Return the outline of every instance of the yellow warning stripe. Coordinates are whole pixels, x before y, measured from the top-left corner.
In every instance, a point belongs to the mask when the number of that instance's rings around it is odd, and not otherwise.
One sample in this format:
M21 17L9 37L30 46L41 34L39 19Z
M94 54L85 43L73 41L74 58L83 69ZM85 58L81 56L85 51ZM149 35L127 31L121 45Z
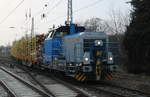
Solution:
M108 72L105 77L106 80L112 80L112 76L113 77L111 72Z
M85 81L86 77L87 76L84 76L81 81Z
M109 74L112 78L113 76L113 75L110 71Z
M77 78L80 77L81 73L80 73L76 75L75 79L79 79Z
M74 77L76 80L81 81L85 81L86 77L84 73L76 73Z
M108 74L107 77L110 79L108 80L112 80L112 77Z
M84 74L82 74L78 79L79 82L84 76Z
M109 80L106 75L105 78L107 80Z
M74 78L76 78L78 74L77 72L74 76Z
M110 80L110 79L107 75L105 78L106 80Z

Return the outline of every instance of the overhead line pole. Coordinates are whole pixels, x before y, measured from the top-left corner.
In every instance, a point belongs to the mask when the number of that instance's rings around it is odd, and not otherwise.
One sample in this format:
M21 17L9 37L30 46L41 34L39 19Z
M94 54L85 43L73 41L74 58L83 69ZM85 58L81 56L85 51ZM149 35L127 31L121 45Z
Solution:
M68 24L72 24L73 22L73 13L72 0L68 0L68 7L67 18L67 22Z
M32 17L32 21L31 32L31 44L32 42L31 52L33 49L35 53L36 51L36 35L34 29L34 17ZM36 53L30 56L33 58L36 58L36 54L35 56Z

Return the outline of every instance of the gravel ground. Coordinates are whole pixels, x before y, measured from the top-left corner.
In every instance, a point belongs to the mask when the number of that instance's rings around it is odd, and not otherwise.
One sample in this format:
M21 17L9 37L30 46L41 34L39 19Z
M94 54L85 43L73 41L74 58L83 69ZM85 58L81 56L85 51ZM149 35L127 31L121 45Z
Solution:
M92 96L89 97L118 97L116 96L112 96L111 94L107 94L103 92L98 91L94 91L91 89L81 87L80 89L87 92L87 93Z
M145 76L131 74L125 73L116 73L113 80L112 81L108 81L106 82L110 82L110 83L125 87L133 89L141 90L141 91L150 93L150 78ZM5 62L4 66L9 69L9 70L13 72L15 71L15 73L27 80L36 85L36 83L26 74L22 71L18 69L14 68L15 69L7 67L10 65L6 63ZM98 92L98 93L95 91L90 90L86 88L81 88L81 90L88 92L91 96L92 97L113 97L108 94ZM53 84L57 83L49 78L45 77L41 75L36 75L35 73L36 78L42 82L46 85ZM0 87L0 97L2 96L1 95L2 94L8 94L4 92L3 93L3 88L1 91L1 85ZM3 97L7 97L7 95L5 96L5 95L1 97Z
M29 75L24 73L25 72L21 70L16 68L11 68L10 69L9 64L5 63L4 66L6 68L20 76L26 80L30 81L30 82L40 88L42 87L37 86L37 82L36 84ZM89 95L91 96L89 97L113 97L111 95L103 93L104 92L101 93L96 91L88 90L90 89L80 87L80 91L81 90L88 94ZM49 78L45 76L33 73L31 73L35 75L36 79L37 79L45 85L47 85L47 86L51 84L55 84L58 82L56 82L50 78Z
M121 86L133 89L139 90L145 92L150 93L150 81L149 77L145 77L144 75L144 77L139 75L130 74L124 73L117 73L112 81L110 81L111 83Z
M0 86L0 97L8 97L8 94L7 93L1 85Z
M2 86L0 84L0 97L8 97L8 94ZM2 64L4 63L0 63L0 67Z

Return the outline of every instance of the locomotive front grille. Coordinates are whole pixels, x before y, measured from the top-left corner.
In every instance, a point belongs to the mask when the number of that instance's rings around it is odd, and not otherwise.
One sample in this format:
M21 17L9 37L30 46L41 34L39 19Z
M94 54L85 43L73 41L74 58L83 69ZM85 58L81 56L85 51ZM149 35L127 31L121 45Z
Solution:
M84 39L84 51L90 51L91 48L94 47L95 43L94 45L95 39Z
M94 75L96 80L100 80L101 76L102 67L101 67L103 63L102 61L104 52L103 53L104 49L103 51L104 47L105 46L99 46L95 45L95 41L97 40L101 40L99 39L85 39L84 42L84 52L90 52L91 55L90 56L93 61L92 64L93 71L93 75Z
M84 39L84 43L83 44L84 48L84 52L90 52L90 53L94 55L92 56L103 56L103 51L105 51L105 46L96 46L95 43L96 40L101 40L99 39Z

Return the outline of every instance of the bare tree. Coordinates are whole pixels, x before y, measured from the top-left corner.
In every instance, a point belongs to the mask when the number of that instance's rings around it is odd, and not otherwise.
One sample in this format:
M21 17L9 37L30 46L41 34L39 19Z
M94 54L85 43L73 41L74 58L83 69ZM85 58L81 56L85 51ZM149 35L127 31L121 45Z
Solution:
M86 20L84 24L84 25L87 30L98 31L105 31L105 30L107 27L104 20L103 20L99 18L93 18Z
M126 29L130 22L130 12L126 12L124 13L119 10L115 10L113 9L111 10L109 15L110 19L106 21L106 23L108 27L107 32L109 33L118 36L116 35L123 34L126 30ZM120 40L120 37L118 37L118 40Z
M122 42L124 34L125 33L130 22L130 12L121 12L120 10L116 10L112 9L111 10L109 14L109 19L107 20L105 20L105 24L107 27L108 28L104 31L107 32L109 35L109 40L110 46L109 50L113 52L114 55L116 60L115 59L115 63L117 63L119 65L124 63L123 59L124 60L126 60L126 57L124 53L123 52L122 46ZM124 66L123 67L124 69Z
M117 35L123 34L126 30L126 26L128 26L130 22L130 12L124 12L124 13L119 10L116 10L112 9L109 14L109 19L105 20L107 19L95 18L91 18L85 21L83 24L84 25L86 29L96 31L103 31L109 34L111 34L116 35L118 40L120 40L120 37Z

